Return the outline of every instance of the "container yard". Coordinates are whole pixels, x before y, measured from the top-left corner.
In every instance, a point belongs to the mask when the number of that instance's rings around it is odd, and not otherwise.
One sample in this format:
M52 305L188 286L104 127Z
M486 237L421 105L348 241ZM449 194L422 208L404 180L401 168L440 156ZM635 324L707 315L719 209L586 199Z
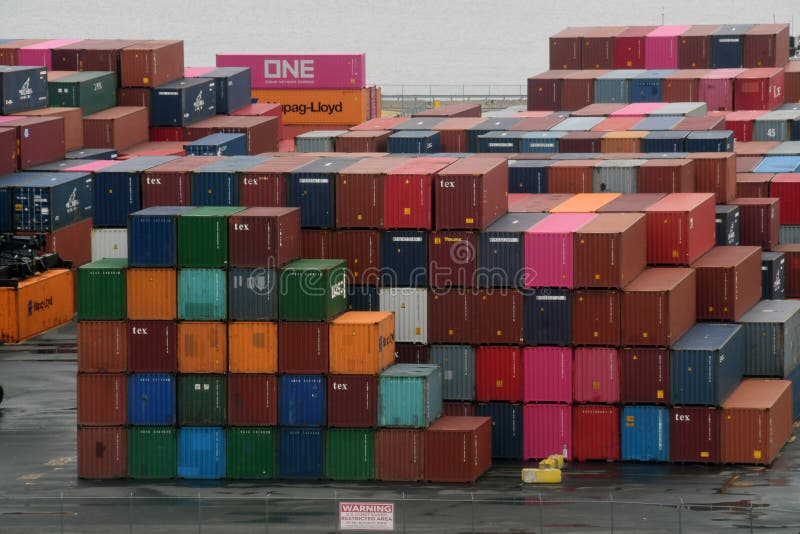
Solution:
M715 25L569 27L549 36L549 71L519 75L527 90L526 106L491 112L472 102L440 103L405 114L383 112L381 87L371 82L366 53L216 53L215 66L189 66L184 40L0 39L0 275L0 439L12 460L0 467L0 531L211 530L484 532L695 531L737 528L798 530L795 422L800 416L800 98L800 63L789 23Z

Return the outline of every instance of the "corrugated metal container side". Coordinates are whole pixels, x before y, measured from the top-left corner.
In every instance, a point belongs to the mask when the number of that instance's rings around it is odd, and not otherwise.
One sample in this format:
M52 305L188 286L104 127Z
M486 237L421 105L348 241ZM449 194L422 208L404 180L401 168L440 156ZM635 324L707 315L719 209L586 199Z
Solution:
M174 374L131 374L128 378L127 421L128 425L149 425L154 426L163 425L167 426L174 425L176 421L176 391Z
M738 206L720 205L715 206L716 216L716 228L715 233L717 246L739 246L740 238L740 218Z
M527 132L521 139L519 145L520 152L524 154L535 153L547 154L559 152L560 139L567 135L567 132L545 131L540 132Z
M314 152L335 152L335 139L339 136L347 132L347 130L324 130L322 131L313 131L304 133L295 137L295 141L296 151L301 153Z
M227 316L227 284L225 271L221 269L180 269L178 273L178 318L182 320L197 320L204 321L225 320ZM139 317L143 318L156 318L154 317Z
M693 69L678 70L663 80L662 85L662 96L665 102L674 103L699 102L699 79L703 76L710 73L710 69Z
M431 229L433 224L433 175L457 160L450 158L436 158L420 157L413 160L387 173L384 183L384 222L386 228L412 228Z
M185 128L185 140L190 141L198 139L214 133L241 133L247 136L247 152L251 155L262 154L266 152L277 152L279 143L278 134L281 124L278 118L273 116L236 116L218 115L209 119L205 119Z
M126 372L128 368L128 360L127 325L125 321L78 321L77 326L77 332L78 372Z
M524 298L524 316L525 320L524 335L526 345L548 345L565 346L571 344L572 340L571 320L572 314L572 295L571 290L551 288L539 288L535 289L528 289Z
M0 106L3 115L11 115L15 113L46 107L48 99L48 81L47 70L40 66L1 66L0 71L0 85L2 85L3 100Z
M550 69L580 69L583 44L583 36L587 28L575 28L569 27L549 37L549 47Z
M347 312L330 322L329 333L330 337L329 348L329 369L331 373L342 374L360 374L375 375L394 363L394 351L395 321L393 313L381 311L379 312Z
M525 239L525 245L526 287L538 287L545 286L573 288L573 233L583 225L595 218L595 214L563 214L559 213L550 216L527 231Z
M424 479L424 442L425 432L417 430L385 429L378 429L375 434L375 479L383 481L418 481Z
M121 427L82 427L77 430L77 468L78 478L87 479L108 479L125 478L128 474L127 428Z
M262 480L275 478L277 473L276 464L277 438L278 431L274 428L254 427L250 428L230 428L226 430L227 450L227 478L232 479L258 479Z
M474 232L446 231L438 231L430 233L428 253L429 285L434 288L471 287L476 283L476 271L478 267L478 234Z
M748 68L761 67L782 67L789 61L789 26L785 24L756 24L745 34L743 46L743 66Z
M592 192L593 186L593 168L598 162L594 160L573 160L571 161L558 161L551 166L548 171L548 192L553 193L570 193L575 194Z
M126 276L127 258L109 258L100 260L81 266L78 270L78 295L77 316L78 320L123 320L127 317L126 292Z
M696 192L707 192L714 193L718 204L730 203L736 196L736 156L728 150L724 150L717 152L700 152L689 147L692 137L707 134L717 135L715 132L692 132L687 139L687 151L695 153L689 154L689 159L694 161ZM730 137L730 147L734 140Z
M494 131L506 131L521 123L524 119L521 117L510 117L490 118L484 117L483 121L471 127L466 130L467 138L467 151L474 153L479 152L479 136ZM431 119L415 119L418 120L433 120Z
M83 117L84 143L85 148L112 148L118 151L126 150L136 145L147 141L149 137L148 127L149 121L149 115L148 108L140 106L118 106Z
M369 91L365 89L304 89L299 91L295 89L253 89L251 93L252 97L257 99L259 103L281 103L283 112L283 124L288 125L340 125L347 126L361 123L371 118L369 112Z
M228 379L228 389L227 410L228 424L232 426L272 426L278 423L277 411L277 379L275 375L253 374L229 374Z
M707 74L702 76L698 82L698 91L699 101L707 102L708 111L732 111L734 108L733 95L734 97L734 81L736 77L744 72L744 69L738 68L714 68ZM680 129L687 130L700 128L693 128L681 127Z
M0 222L8 231L41 232L52 232L93 216L92 202L93 186L92 175L84 173L60 172L14 173L5 177L2 184L8 204L2 217L6 221Z
M32 110L23 112L25 116L36 117L62 117L64 121L64 148L68 153L82 148L84 143L83 124L83 116L80 108L72 107L48 107L40 109Z
M384 188L385 174L407 162L407 158L387 157L385 158L365 158L340 171L336 178L336 228L384 228Z
M346 159L322 158L295 170L288 174L287 185L287 205L301 207L301 226L305 228L335 228L335 188L336 174L354 162Z
M228 326L228 369L230 373L278 373L278 325L274 322L230 322Z
M365 54L361 54L216 54L216 65L220 67L247 67L252 73L252 88L303 89L365 87Z
M566 75L576 72L575 70L551 70L529 78L527 84L527 111L534 111L538 110L549 111L553 111L562 109L561 103L563 80Z
M622 70L615 70L598 77L595 83L595 102L600 103L618 103L625 104L629 103L629 84L631 79L646 71L639 69L624 69Z
M721 411L715 407L691 407L675 406L670 409L670 427L669 431L670 441L670 461L676 463L720 463L720 421Z
M785 101L788 103L800 103L800 64L796 61L790 61L785 64L785 76L786 92Z
M521 402L523 397L522 350L516 347L488 346L480 346L475 351L476 384L475 388L477 401L498 401Z
M675 72L674 68L665 70L647 70L642 74L637 76L630 80L629 89L631 103L660 103L664 101L663 97L662 88L663 80L667 78Z
M611 131L603 136L601 140L601 152L606 153L642 153L641 140L650 133L643 131ZM633 177L622 183L631 182L631 187L635 189L635 168L643 162L636 160L629 161L621 160L618 164L611 167L621 167L616 172L625 171L632 168L633 172ZM606 169L605 172L614 171L613 169Z
M457 117L444 120L430 127L440 133L441 151L448 153L455 153L467 151L469 146L468 139L467 130L485 121L486 117Z
M572 458L579 461L594 460L618 461L620 457L620 407L603 405L590 405L579 405L573 408L573 445Z
M786 268L785 255L781 252L762 252L761 256L762 260L762 265L761 269L762 275L762 300L780 300L785 298L785 290Z
M325 473L327 478L333 480L370 480L374 479L375 463L375 431L371 429L352 429L336 428L327 430L326 439L326 450Z
M378 288L380 310L393 313L395 317L395 342L427 344L428 314L428 290L411 288Z
M145 170L141 179L141 193L142 207L147 208L154 206L186 206L191 204L190 187L192 172L197 169L219 160L219 156L195 156L190 158L179 158Z
M320 374L327 373L329 368L329 328L327 323L321 322L280 322L278 328L278 337L281 341L278 345L278 369L280 373L305 374Z
M723 324L703 323L695 326L673 345L670 356L671 363L670 378L671 403L675 405L720 405L740 382L745 370L745 337L741 326Z
M246 134L221 133L215 133L188 143L183 147L187 156L244 156L248 155L247 148Z
M176 428L156 427L130 427L127 432L128 462L128 477L135 479L172 479L177 478L177 432Z
M435 184L435 229L476 229L483 230L507 211L507 193L508 179L507 160L490 157L461 159L437 173L438 179Z
M239 202L243 205L251 207L281 207L286 205L286 186L287 174L315 160L315 156L299 155L291 155L283 157L276 157L253 166L240 173L239 184Z
M232 267L279 267L300 257L300 210L293 208L250 208L232 215L228 219L229 247L229 262Z
M722 406L720 430L721 444L720 463L744 463L770 466L792 434L792 405L791 382L783 380L748 379L743 381Z
M780 225L800 225L800 173L782 173L775 175L771 181L769 186L770 196L779 198L781 200ZM782 238L781 242L786 242Z
M516 290L506 291L481 290L472 296L476 301L472 308L475 310L474 341L480 344L488 343L521 345L524 341L524 329L523 296L521 292Z
M747 246L759 246L766 250L771 250L778 245L780 238L780 199L774 198L737 198L729 203L740 208L740 244Z
M405 130L396 132L389 136L387 143L387 152L398 154L432 154L441 152L441 144L439 132L426 130Z
M619 291L611 290L576 290L572 298L572 344L580 345L619 346L621 338L620 319L621 304Z
M554 163L550 161L524 160L509 160L508 166L509 180L508 189L509 193L529 193L536 194L548 192L548 168Z
M434 482L474 482L491 467L491 422L489 418L481 417L444 417L432 425L425 433L425 479Z
M125 425L127 413L127 376L123 374L79 374L77 378L77 421L80 426L104 426Z
M369 130L367 131L349 131L336 137L334 142L335 146L335 152L349 153L352 152L387 152L387 147L388 139L392 133L390 130Z
M513 213L503 216L479 235L478 252L478 265L480 269L478 277L476 281L479 287L522 287L525 279L525 257L524 248L526 231L545 218L545 214L538 213L526 214Z
M128 239L127 246L129 263L130 267L177 267L177 255L178 249L177 238L178 217L193 208L187 207L153 207L131 213L128 219Z
M130 372L141 373L177 373L177 323L170 321L128 321L127 326L128 367Z
M770 196L770 183L775 174L745 172L747 173L737 173L737 181L736 198L765 198ZM737 156L737 165L744 158ZM756 164L764 158L758 157ZM754 167L749 170L754 170Z
M758 282L761 265L761 250L757 247L715 247L691 266L695 269L697 280L697 319L704 320L736 321L760 300L762 292Z
M425 345L404 343L395 343L395 357L396 363L426 364L429 363L429 346Z
M281 292L279 302L279 314L282 321L327 321L343 312L347 306L346 283L346 268L343 260L299 260L286 265L280 272L279 288Z
M48 81L49 105L53 107L79 107L84 115L98 112L116 105L116 82L114 74L110 72L81 72L60 78L56 80Z
M793 110L777 110L763 115L753 120L753 141L761 141L765 142L776 141L782 142L789 141L792 137L791 122L800 117L800 112Z
M734 107L738 110L772 110L781 106L784 102L784 72L782 68L751 68L736 78L734 85Z
M381 285L393 287L424 287L428 285L428 234L423 231L386 231L381 234Z
M121 85L125 87L154 87L183 77L184 59L184 50L183 41L152 41L142 41L120 50L120 77Z
M686 139L685 148L686 152L733 152L734 133L730 130L711 130L709 131L696 131L690 132Z
M478 151L481 153L515 153L519 152L519 146L520 140L526 133L519 131L492 131L478 136Z
M369 428L377 426L377 378L373 376L361 375L329 375L328 380L327 403L327 423L329 427L362 427Z
M572 442L572 406L563 404L531 404L523 406L523 460L535 460L549 457L554 454L562 454L566 459L571 458L573 453Z
M224 429L219 427L198 427L194 428L178 428L178 477L186 479L220 479L225 477L226 471L226 442Z
M347 286L347 311L380 311L378 288L373 286Z
M178 369L180 373L225 373L227 369L227 325L221 322L199 321L195 322L185 321L179 323L177 328L178 340Z
M670 365L669 350L660 348L632 348L628 347L620 350L620 401L625 404L668 404L670 400Z
M646 36L657 28L654 26L632 26L615 36L614 41L614 66L619 69L632 68L645 68L646 48L647 41Z
M378 427L402 427L425 428L441 416L442 396L442 373L440 367L433 365L397 364L382 372L379 378L378 417Z
M476 336L474 329L476 310L474 310L475 301L471 291L445 289L441 290L431 289L429 293L428 312L429 320L428 343L474 343Z
M523 351L523 402L555 402L572 403L573 359L572 349L568 347L526 347Z
M786 377L795 369L800 361L798 350L800 346L800 302L787 300L763 300L740 318L739 322L744 327L746 360L744 374L748 376L769 376Z
M590 348L580 347L575 349L573 369L573 398L575 402L593 402L614 403L619 402L620 381L619 357L617 349L607 348Z
M753 25L725 25L711 34L711 68L715 69L732 68L741 67L743 63L744 37L747 32L752 29Z
M277 273L276 269L248 268L231 268L228 272L228 318L232 321L265 321L278 320L278 296Z
M522 420L523 416L522 405L499 402L495 403L477 404L476 415L480 417L490 417L492 426L492 457L502 459L521 460L523 449Z
M614 53L615 47L614 43L615 37L627 29L627 27L622 26L618 27L596 27L589 30L584 34L584 44L582 56L582 69L609 69L614 68Z
M646 244L647 232L646 217L642 214L600 214L574 232L574 242L575 286L580 287L596 287L621 288L636 277L646 266Z
M797 386L800 385L800 368L796 368L787 378L792 384L792 417L793 421L800 418L800 387Z
M621 432L621 454L622 460L649 461L665 462L669 460L669 412L667 408L654 406L625 406L622 411Z
M279 412L279 421L281 425L294 426L314 427L325 426L326 422L326 377L317 375L280 375L279 380L279 398L278 402Z
M443 402L442 416L451 416L474 417L476 404L468 402L455 401Z
M344 259L347 263L348 286L353 285L378 285L381 273L380 256L380 233L376 230L340 230L333 233L333 256Z
M562 82L561 105L561 110L570 111L577 110L594 103L595 87L595 79L608 71L601 70L597 71L585 71L581 70L566 74Z
M715 215L713 195L704 193L672 193L646 210L647 218L647 264L660 264L689 265L714 246Z
M324 429L298 428L281 427L279 431L278 464L278 477L286 479L324 479L325 441L325 433Z
M475 349L467 345L432 345L429 351L429 363L441 366L442 378L442 394L444 400L462 400L471 401L475 400Z
M678 58L679 36L692 28L689 26L660 26L647 35L645 41L645 66L649 69L665 69L669 68L674 69L678 67Z
M641 151L647 153L656 153L683 152L685 148L685 139L689 133L685 131L650 131L641 139Z

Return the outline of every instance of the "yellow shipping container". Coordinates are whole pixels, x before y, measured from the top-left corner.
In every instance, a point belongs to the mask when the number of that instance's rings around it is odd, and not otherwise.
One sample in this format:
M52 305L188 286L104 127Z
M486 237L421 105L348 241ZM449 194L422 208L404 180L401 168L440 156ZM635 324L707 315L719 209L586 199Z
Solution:
M72 320L74 313L74 292L73 273L68 269L54 269L19 282L18 287L0 287L0 340L13 343L18 342L68 322Z
M346 90L330 89L253 89L251 93L253 98L257 98L259 103L279 103L283 106L283 125L321 124L354 125L364 122L369 118L370 104L369 89Z
M393 363L395 358L394 336L395 328L394 314L390 312L360 312L354 311L343 314L329 324L329 369L331 374L353 374L376 375Z

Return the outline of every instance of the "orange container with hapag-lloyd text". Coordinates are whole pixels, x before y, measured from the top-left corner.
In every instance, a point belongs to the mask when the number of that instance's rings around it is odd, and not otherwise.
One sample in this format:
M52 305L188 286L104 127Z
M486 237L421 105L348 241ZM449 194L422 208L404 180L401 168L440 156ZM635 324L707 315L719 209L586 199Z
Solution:
M228 326L228 370L232 373L250 373L273 374L278 373L278 353L277 349L278 337L277 322L231 322Z
M130 320L175 320L177 316L177 308L176 269L154 269L132 268L127 270L127 315Z
M74 296L73 273L67 269L54 269L34 276L19 282L18 287L0 287L0 342L15 343L71 321L74 314Z
M394 347L395 318L392 312L373 312L352 311L343 314L329 324L329 369L331 374L347 374L376 375L393 363L395 358Z
M194 322L186 321L178 324L178 369L180 373L214 373L218 374L225 373L227 369L227 334L226 323L220 322Z

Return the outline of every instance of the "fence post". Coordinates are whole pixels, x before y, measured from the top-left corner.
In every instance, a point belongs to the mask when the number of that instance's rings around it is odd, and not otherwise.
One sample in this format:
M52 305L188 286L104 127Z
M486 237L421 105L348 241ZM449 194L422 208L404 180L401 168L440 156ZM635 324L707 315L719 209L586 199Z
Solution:
M401 515L403 523L403 533L405 534L407 529L406 524L406 510L405 493L403 490L402 495L402 502L401 506L402 508Z
M609 493L610 515L610 530L611 534L614 534L615 526L614 521L614 510L613 495Z
M682 510L684 503L682 496L680 498L679 496L680 502L678 505L678 530L679 534L682 534Z
M201 519L201 496L199 492L198 491L197 498L197 532L200 533L202 532Z
M266 492L265 499L265 533L268 534L269 532L269 502L270 492Z
M751 534L753 533L753 511L752 502L750 502L749 505L749 530Z
M63 489L60 493L60 530L61 534L63 534L64 530L64 512L63 493Z
M544 533L543 510L543 502L541 494L541 492L538 493L539 507L539 526L540 534Z
M334 488L334 501L335 509L336 511L334 516L335 526L335 532L339 532L340 531L339 526L340 526L339 521L339 508L338 501L337 492Z
M129 520L129 534L132 534L133 530L133 497L134 493L132 490L129 494L129 514L128 512Z
M475 506L474 493L470 493L472 503L471 508L472 514L471 512L472 524L472 533L474 534L476 531L476 525Z

